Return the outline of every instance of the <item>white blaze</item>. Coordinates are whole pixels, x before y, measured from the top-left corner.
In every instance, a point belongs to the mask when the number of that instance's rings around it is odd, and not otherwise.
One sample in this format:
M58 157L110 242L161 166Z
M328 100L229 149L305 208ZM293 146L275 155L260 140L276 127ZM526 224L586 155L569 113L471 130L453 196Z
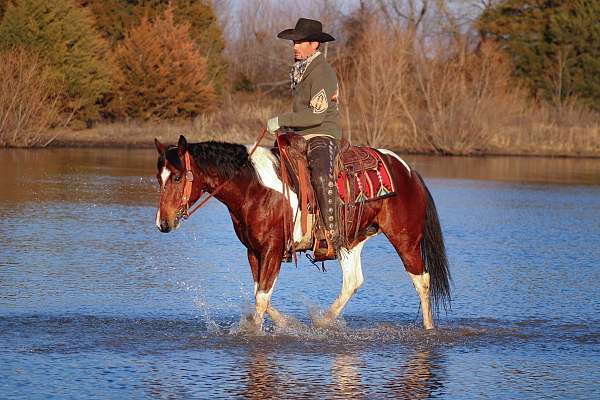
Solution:
M160 182L161 190L165 188L164 187L171 174L171 172L165 167L163 167L160 173ZM156 225L160 230L160 222L161 218L160 213L160 207L159 207L156 214Z
M163 167L160 174L161 181L160 184L163 189L167 181L171 174L171 172L165 167Z

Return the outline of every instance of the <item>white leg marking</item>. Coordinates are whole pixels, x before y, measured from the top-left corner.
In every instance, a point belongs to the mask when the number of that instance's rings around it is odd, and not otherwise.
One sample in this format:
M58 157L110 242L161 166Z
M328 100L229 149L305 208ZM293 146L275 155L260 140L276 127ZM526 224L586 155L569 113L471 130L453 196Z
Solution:
M394 157L402 163L409 173L411 173L411 170L409 166L402 158L392 151L385 149L376 149L382 153L390 155Z
M272 287L267 291L261 290L257 290L255 295L256 309L259 314L264 314L269 305L271 297L277 278L275 278Z
M407 271L420 298L421 306L423 317L423 322L425 329L430 329L434 328L432 313L430 302L430 274L425 272L420 275L414 275Z
M257 326L262 328L262 324L264 319L264 315L268 308L273 290L277 279L276 277L272 286L268 291L261 290L257 290L255 296L255 304L256 310L254 318L255 318L255 322Z
M340 264L343 275L343 280L341 293L331 306L329 311L330 317L335 318L340 314L347 303L354 294L362 285L364 281L362 272L361 259L361 251L367 239L365 239L353 248L349 250L342 248L340 252Z
M271 189L283 194L283 184L277 175L275 168L277 162L275 158L268 148L262 147L257 147L251 158L252 163L263 186ZM297 194L290 190L290 198L289 200L291 209L293 210L293 217L295 221L293 238L296 243L302 239L301 218L301 212L299 207ZM251 145L247 145L248 151L250 151Z

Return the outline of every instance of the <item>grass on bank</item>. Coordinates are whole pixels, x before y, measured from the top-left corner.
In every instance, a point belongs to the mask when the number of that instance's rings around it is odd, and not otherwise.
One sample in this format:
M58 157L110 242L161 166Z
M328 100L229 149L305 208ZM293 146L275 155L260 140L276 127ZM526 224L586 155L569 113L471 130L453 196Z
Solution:
M253 143L268 119L289 109L289 102L267 96L239 94L234 96L229 96L217 111L209 115L183 121L134 121L100 124L90 129L78 130L61 129L48 132L48 138L56 137L50 146L152 147L155 136L165 143L175 143L181 133L193 141L214 140L242 143ZM451 144L458 151L449 154L474 155L515 155L600 157L600 123L595 115L579 112L575 109L563 109L561 119L549 108L538 107L527 112L523 111L513 118L496 118L492 115L477 117L486 121L477 138L469 138L468 143L460 142L465 139L460 135L453 135L451 125L443 141ZM383 143L374 145L384 146L406 153L436 153L435 149L427 146L427 142L422 137L426 133L418 131L416 136L406 130L404 124L390 124L385 131ZM355 144L369 144L369 137L353 127L351 140ZM272 138L264 138L263 145L271 143ZM345 134L350 130L345 126Z

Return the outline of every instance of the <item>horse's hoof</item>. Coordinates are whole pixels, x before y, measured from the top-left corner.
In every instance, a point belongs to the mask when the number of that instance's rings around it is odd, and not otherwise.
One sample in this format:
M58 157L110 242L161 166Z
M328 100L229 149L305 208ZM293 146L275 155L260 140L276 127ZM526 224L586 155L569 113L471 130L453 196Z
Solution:
M304 326L300 321L295 318L281 313L277 310L273 308L269 308L267 311L268 315L278 328L283 329L296 329L300 328Z
M275 321L276 326L281 329L293 329L291 330L303 328L305 326L302 322L292 317L286 316L283 318L279 319Z
M242 334L257 335L262 332L262 322L257 319L256 315L251 314L247 315L242 316L238 325L234 331L234 333Z
M333 327L337 325L337 321L331 312L328 311L320 315L315 315L311 316L312 323L314 327L319 328L325 329Z

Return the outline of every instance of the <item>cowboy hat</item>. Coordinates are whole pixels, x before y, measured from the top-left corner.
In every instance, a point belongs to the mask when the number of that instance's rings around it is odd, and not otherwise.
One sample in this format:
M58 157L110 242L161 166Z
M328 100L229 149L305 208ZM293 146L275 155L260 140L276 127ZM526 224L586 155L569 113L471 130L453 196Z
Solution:
M320 21L303 18L299 18L294 28L281 31L276 37L288 40L303 41L326 42L333 41L336 39L329 34L322 32L322 24Z

